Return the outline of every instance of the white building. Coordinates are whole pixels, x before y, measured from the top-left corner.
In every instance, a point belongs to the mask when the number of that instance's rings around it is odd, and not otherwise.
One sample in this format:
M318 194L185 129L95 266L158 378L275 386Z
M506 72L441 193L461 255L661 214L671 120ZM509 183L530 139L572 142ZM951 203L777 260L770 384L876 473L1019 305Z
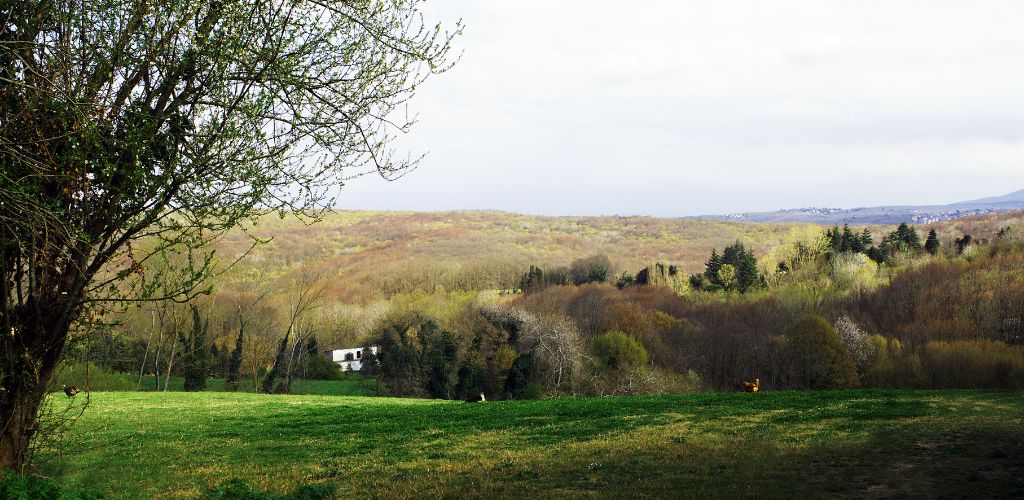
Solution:
M343 371L360 371L362 367L362 359L363 353L366 349L370 349L373 354L377 354L379 349L376 345L369 347L358 347L354 348L338 349L326 352L329 359L333 362L338 363Z

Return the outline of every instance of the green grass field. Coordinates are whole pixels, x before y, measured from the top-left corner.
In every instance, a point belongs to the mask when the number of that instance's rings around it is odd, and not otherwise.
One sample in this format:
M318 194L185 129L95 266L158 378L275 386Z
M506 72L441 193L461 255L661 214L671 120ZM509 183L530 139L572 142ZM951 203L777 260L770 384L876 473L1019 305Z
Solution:
M375 396L375 382L371 379L362 378L357 376L350 376L340 380L313 380L295 379L292 383L292 393L299 395L359 396ZM206 391L211 392L221 392L225 390L225 379L215 378L208 378ZM170 378L169 391L183 391L184 383L184 378L179 376ZM142 391L154 391L155 381L153 376L143 378ZM239 383L239 392L252 392L252 380L244 380Z
M493 402L474 404L450 401L329 396L274 396L239 393L93 393L89 408L64 443L69 453L42 468L68 486L97 488L114 498L196 496L231 478L241 478L253 489L284 493L301 484L326 483L344 497L514 497L578 496L767 497L823 496L834 497L937 496L1024 497L1024 395L962 391L870 391L842 392L715 393L673 396Z

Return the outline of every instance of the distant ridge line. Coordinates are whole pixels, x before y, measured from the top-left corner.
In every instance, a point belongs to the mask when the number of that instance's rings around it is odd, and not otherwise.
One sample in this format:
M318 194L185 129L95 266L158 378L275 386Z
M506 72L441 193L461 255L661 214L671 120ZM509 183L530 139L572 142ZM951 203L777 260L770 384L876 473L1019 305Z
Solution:
M902 206L883 206L846 209L819 207L811 207L763 212L739 213L734 214L697 216L692 218L728 221L753 222L779 222L829 224L891 224L906 223L924 224L1007 211L1024 209L1024 189L1004 195L959 202L943 205Z

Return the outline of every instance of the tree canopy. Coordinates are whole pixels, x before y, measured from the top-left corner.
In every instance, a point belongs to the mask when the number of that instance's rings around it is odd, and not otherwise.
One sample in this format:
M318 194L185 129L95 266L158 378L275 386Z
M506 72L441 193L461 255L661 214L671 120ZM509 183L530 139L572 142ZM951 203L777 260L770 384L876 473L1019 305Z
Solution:
M295 0L286 2L182 0L155 4L146 0L99 0L87 2L24 1L0 3L0 260L3 264L0 303L0 338L0 467L21 467L46 384L62 356L69 333L86 310L109 301L183 299L202 290L201 282L212 271L212 254L202 249L225 231L270 210L297 212L315 218L348 177L372 172L393 179L415 165L418 157L397 157L391 145L396 134L406 132L415 120L402 112L420 83L452 65L451 41L462 31L459 24L448 30L424 22L417 0L334 2ZM146 265L162 259L166 266Z

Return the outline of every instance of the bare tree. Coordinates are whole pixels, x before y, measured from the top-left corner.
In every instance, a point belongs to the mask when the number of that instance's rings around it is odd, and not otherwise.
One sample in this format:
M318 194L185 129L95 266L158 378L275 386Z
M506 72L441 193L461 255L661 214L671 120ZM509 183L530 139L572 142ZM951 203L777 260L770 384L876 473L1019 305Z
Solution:
M214 268L208 245L229 230L270 210L293 211L315 218L345 178L370 172L394 179L418 161L394 156L390 140L415 122L401 112L418 84L451 64L450 43L462 27L450 33L425 23L416 0L373 0L354 2L188 0L156 3L145 0L48 1L0 2L0 387L0 468L22 469L48 381L62 358L71 326L89 309L121 301L175 299L182 301L205 290L202 284ZM166 251L184 256L175 272L147 272L147 262Z
M273 384L278 376L283 378L281 389L274 392L290 392L293 371L301 356L302 346L311 334L312 328L304 328L308 313L321 306L326 289L326 284L320 272L303 267L292 286L289 295L287 326L284 337L281 341L281 352L275 359L274 365L264 380L263 387L266 392L273 390Z
M565 393L575 393L577 380L581 377L586 358L582 336L571 319L557 315L537 315L522 309L513 307L505 308L501 307L490 310L487 314L517 323L519 327L519 348L522 353L532 355L536 365L537 375L542 382L558 391Z

